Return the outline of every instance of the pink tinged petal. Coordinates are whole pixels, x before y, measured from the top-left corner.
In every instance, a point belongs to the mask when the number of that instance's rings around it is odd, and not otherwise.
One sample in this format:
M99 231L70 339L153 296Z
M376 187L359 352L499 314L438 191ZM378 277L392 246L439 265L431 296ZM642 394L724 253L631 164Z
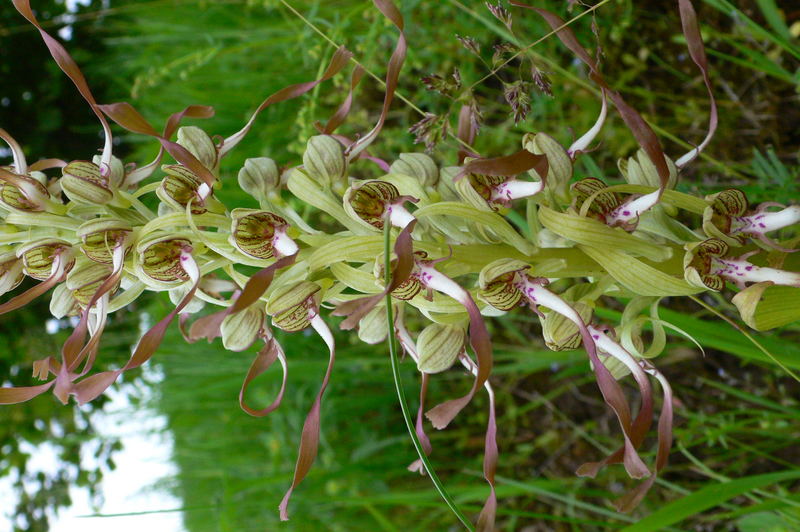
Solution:
M198 286L200 278L200 271L191 253L191 248L185 248L180 255L180 265L192 283L192 287L173 310L153 327L141 338L128 362L118 370L102 372L91 376L75 384L72 392L77 398L79 404L83 404L94 399L105 391L110 385L114 383L118 376L125 371L139 367L150 359L162 341L168 327L174 319L193 298Z
M679 9L683 32L690 56L701 72L709 96L710 104L709 131L701 144L678 159L675 163L677 168L682 168L696 158L709 143L713 137L718 125L718 111L708 71L707 59L702 38L696 18L696 13L690 0L679 0Z
M247 134L251 128L259 114L270 105L295 98L306 93L321 83L331 78L346 66L353 54L343 47L340 47L334 54L321 78L308 82L287 86L274 93L264 100L254 112L251 117L241 130L225 139L219 150L219 157L222 158L240 142Z
M400 12L391 0L373 0L374 4L381 12L400 32L397 43L388 63L385 84L384 100L381 113L376 124L371 130L356 141L348 150L347 157L348 161L352 161L375 140L383 127L398 85L399 75L406 57L407 43L404 31L404 21Z
M777 230L797 224L800 220L800 206L795 205L783 209L777 212L767 212L760 207L757 212L749 216L737 217L734 218L736 224L731 233L762 234Z
M607 224L611 226L635 227L641 214L647 211L657 204L663 191L660 189L645 195L629 199L610 213L606 218Z
M275 256L279 258L284 257L292 256L297 254L299 250L298 246L292 238L288 236L286 226L276 227L272 242L275 253Z
M711 264L711 274L720 276L734 283L740 288L744 288L745 283L756 283L766 281L770 281L777 285L791 286L800 287L800 273L787 271L766 267L762 267L751 264L743 256L737 259L727 258L713 257Z
M34 171L41 171L56 168L64 168L68 163L60 159L49 158L47 159L42 159L33 163L29 166L29 170Z
M329 381L335 360L335 346L333 336L329 328L316 311L312 310L314 314L310 321L311 325L325 342L329 349L329 363L319 391L305 421L303 426L294 477L290 487L279 505L280 519L284 521L288 520L288 505L292 492L304 479L311 467L317 455L320 435L320 412L322 398Z
M287 378L287 364L285 355L279 343L271 337L265 340L265 345L259 352L247 372L239 394L239 403L242 410L255 417L262 417L267 415L278 408L282 401L284 395ZM248 386L255 378L269 370L276 359L280 362L283 372L281 387L274 401L266 407L261 409L254 409L247 405L245 401L246 390Z
M22 149L13 137L4 129L0 128L0 139L4 140L8 145L12 153L14 171L18 174L27 174L28 170L28 166Z
M580 153L585 151L599 133L603 126L607 116L607 109L608 107L606 93L605 89L601 89L601 99L602 103L600 112L598 118L593 126L583 135L578 140L574 141L567 151L568 155L573 159Z
M14 5L18 12L24 16L28 21L38 29L53 58L63 72L67 75L90 106L100 121L105 134L105 143L103 151L101 167L110 168L111 155L113 143L110 127L104 116L100 111L83 74L76 63L63 46L42 28L30 7L29 0L13 0Z
M571 306L558 296L540 285L532 282L528 278L520 280L520 288L525 296L534 304L544 306L562 315L574 323L579 329L601 392L605 401L614 412L623 431L625 445L624 449L624 464L627 472L633 478L640 478L647 477L650 473L636 451L632 441L632 433L633 429L630 410L621 387L598 358L595 341L581 317ZM596 464L585 464L578 469L576 473L580 476L587 476L594 477L601 466Z
M59 252L54 257L49 277L40 283L0 305L0 315L10 312L22 307L48 291L64 279L66 266L72 262L64 258L65 252Z
M403 229L416 219L401 203L396 203L388 206L388 210L391 224L396 227Z
M470 294L451 279L440 272L424 261L418 264L420 271L420 281L428 288L436 290L451 297L463 305L468 313L470 322L469 329L470 343L477 357L478 368L475 380L471 389L465 396L447 401L436 406L425 414L437 429L444 429L471 400L474 395L487 381L493 365L492 348L488 331L478 308Z
M533 196L542 191L544 187L544 182L527 181L511 179L493 187L491 199L499 203L508 204L513 200Z
M51 388L55 381L51 381L41 385L26 387L4 387L0 388L0 404L5 405L22 403L32 399L45 392Z

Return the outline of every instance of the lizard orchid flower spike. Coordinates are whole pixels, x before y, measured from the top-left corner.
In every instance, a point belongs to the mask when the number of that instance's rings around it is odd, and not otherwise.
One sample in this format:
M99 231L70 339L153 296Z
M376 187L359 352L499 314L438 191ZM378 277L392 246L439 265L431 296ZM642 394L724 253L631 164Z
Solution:
M703 229L708 236L720 239L730 246L739 246L743 244L750 238L754 238L775 249L787 252L798 251L784 248L767 236L768 233L792 226L800 222L800 206L794 205L788 207L772 202L762 204L751 210L745 193L738 189L727 189L705 197L709 204L703 214ZM780 211L770 211L771 208L780 208Z
M720 239L712 238L704 241L686 245L686 253L684 257L684 273L686 281L695 286L717 291L724 289L726 280L732 282L740 289L744 289L747 283L757 283L765 281L770 281L776 285L800 287L800 273L781 270L773 268L754 265L746 259L761 251L755 250L738 257L728 257L730 249L727 243Z

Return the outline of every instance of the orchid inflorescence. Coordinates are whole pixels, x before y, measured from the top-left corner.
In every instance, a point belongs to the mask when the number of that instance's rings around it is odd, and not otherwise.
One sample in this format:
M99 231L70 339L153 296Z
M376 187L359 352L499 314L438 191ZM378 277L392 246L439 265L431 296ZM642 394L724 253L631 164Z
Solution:
M496 508L494 479L497 457L491 342L485 318L527 307L540 317L546 346L556 351L585 348L602 395L618 419L624 442L612 455L580 467L577 474L594 477L603 466L621 462L630 477L645 480L615 503L624 512L636 507L666 464L672 440L672 391L664 375L651 362L665 347L664 324L656 313L661 298L720 291L731 285L743 290L733 299L746 322L755 328L775 327L798 316L772 312L770 290L800 287L800 273L779 269L795 242L779 240L778 230L798 223L800 208L766 204L751 209L743 192L731 188L701 199L674 189L680 172L711 140L717 120L704 51L691 2L678 1L690 54L706 81L712 105L709 134L702 144L673 162L663 152L651 128L604 80L596 63L557 15L516 2L511 4L536 10L586 66L601 89L602 105L596 125L567 148L545 133L527 133L521 150L505 157L481 158L464 151L458 165L442 167L424 153L403 153L390 165L364 151L378 135L391 102L406 51L402 17L390 0L375 0L376 5L401 33L389 64L383 110L375 127L354 142L333 133L349 112L353 92L317 136L310 138L301 165L282 167L266 156L246 160L238 175L238 186L258 202L259 209L230 208L217 198L220 161L245 136L264 107L303 94L344 69L352 55L341 47L319 79L282 89L265 100L242 130L225 138L213 138L198 127L178 127L182 118L208 118L214 110L193 105L172 116L159 133L129 103L98 105L69 53L40 27L27 0L13 0L20 13L37 26L60 67L71 78L105 126L107 149L90 161L47 159L28 165L22 149L8 133L0 129L13 154L13 164L0 168L1 243L0 288L10 293L27 275L42 282L0 304L0 314L17 309L52 289L50 309L54 317L80 316L59 357L49 356L34 363L34 375L47 382L37 386L0 388L0 404L24 402L51 389L64 404L72 395L82 404L102 394L123 372L149 361L175 318L187 342L221 337L225 349L238 352L263 342L245 378L239 397L242 408L253 416L266 416L280 405L286 383L287 357L268 325L290 332L313 328L328 347L331 362L303 428L294 481L279 507L284 520L290 494L307 474L318 451L321 401L335 362L334 339L321 311L332 308L343 330L356 329L360 339L374 345L393 335L422 372L422 390L415 432L426 454L432 451L422 415L443 430L483 387L488 392L490 413L483 472L492 489L478 522L480 530L492 530ZM127 363L120 369L91 373L109 314L131 303L145 291L168 293L176 307L141 338ZM595 177L573 181L573 166L601 129L609 100L613 102L643 148L618 166L627 184L610 186ZM162 146L156 159L145 166L125 165L111 153L111 133L106 116L130 131L154 137ZM446 371L458 364L475 377L468 393L424 411L429 375ZM245 402L248 385L277 361L283 366L283 382L275 402L259 410ZM658 451L652 471L638 453L651 428L654 406L651 376L659 382L664 398L658 425ZM594 320L594 311L606 297L626 302L618 329ZM642 398L635 417L617 380L632 374ZM360 158L374 161L382 170L378 177L351 177L352 162ZM510 224L504 214L522 205L528 222L523 233ZM303 219L294 208L298 204L314 206L321 215ZM160 201L155 213L139 199L154 192ZM653 340L646 346L641 330L650 320ZM394 243L392 257L382 255L386 237ZM240 272L239 265L261 268L250 277ZM175 164L160 164L164 151L174 156ZM425 473L424 456L409 468ZM475 138L465 123L461 141ZM352 87L361 76L360 66L354 70ZM142 184L161 169L159 180ZM60 178L46 174L60 168Z

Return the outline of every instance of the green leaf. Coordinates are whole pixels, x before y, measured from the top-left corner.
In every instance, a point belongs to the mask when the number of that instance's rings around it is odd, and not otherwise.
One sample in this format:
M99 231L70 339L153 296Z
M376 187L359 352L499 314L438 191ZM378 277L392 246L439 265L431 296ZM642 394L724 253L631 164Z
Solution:
M596 248L597 247L578 245L580 249L599 264L617 281L622 285L638 295L649 296L689 295L703 291L689 284L683 279L672 276L646 264L645 263L626 254L618 252L610 247Z
M800 469L775 473L751 476L724 483L712 484L670 503L643 519L623 529L622 532L646 532L662 530L666 526L678 523L689 517L696 515L742 494L786 480L792 480L800 478Z
M756 330L763 331L782 326L800 319L800 288L787 286L773 286L768 282L755 284L738 293L732 300L737 307L743 320L747 325Z
M592 218L582 217L575 214L560 213L544 206L539 206L539 219L543 226L566 239L598 249L618 249L659 262L666 260L671 256L672 250L669 246L661 245L643 240L619 228L612 228Z

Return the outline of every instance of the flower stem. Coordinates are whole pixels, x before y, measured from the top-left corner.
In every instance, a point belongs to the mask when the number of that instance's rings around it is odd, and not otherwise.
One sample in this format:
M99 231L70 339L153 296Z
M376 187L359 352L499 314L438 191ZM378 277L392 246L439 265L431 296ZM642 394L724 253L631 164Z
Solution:
M417 435L402 385L395 339L394 331L394 322L391 293L386 295L387 321L389 330L388 339L390 359L393 377L402 413L406 426L415 448L424 468L439 494L453 513L468 531L474 531L474 527L470 521L460 510L439 479L428 458ZM391 264L390 247L390 233L391 225L388 221L384 225L384 264ZM391 268L385 268L385 281L388 287L391 281Z

